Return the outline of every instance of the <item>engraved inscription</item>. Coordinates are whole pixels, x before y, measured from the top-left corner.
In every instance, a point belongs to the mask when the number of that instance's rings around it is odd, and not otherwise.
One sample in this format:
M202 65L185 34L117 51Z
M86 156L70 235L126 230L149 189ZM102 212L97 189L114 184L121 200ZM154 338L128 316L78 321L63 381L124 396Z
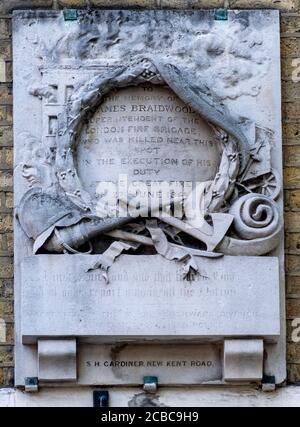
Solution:
M117 182L120 174L128 174L128 182L137 181L184 181L201 182L212 179L216 173L220 157L219 148L215 141L212 129L192 108L185 104L169 88L160 88L149 86L141 86L123 89L108 96L83 130L80 143L77 148L77 167L80 178L89 192L93 194L99 181L110 181Z
M59 331L63 329L65 334L77 335L110 337L116 335L164 336L197 335L211 335L213 326L214 335L236 335L260 331L258 335L276 335L278 324L275 320L279 309L275 304L268 305L269 315L266 316L265 305L260 303L269 288L270 301L276 299L274 284L276 280L276 259L268 257L268 266L264 257L246 258L240 256L237 269L235 260L231 257L215 260L212 265L206 258L197 259L201 273L195 276L193 282L186 282L181 277L179 267L157 255L151 256L151 269L149 269L149 256L140 256L138 273L130 268L135 258L125 254L112 266L111 285L108 287L100 273L86 272L86 265L91 262L90 257L76 255L76 268L68 256L40 256L27 259L28 264L23 275L22 299L23 317L25 323L24 336L45 335L49 329ZM246 264L256 265L251 274L244 275ZM33 276L31 272L36 264L38 274ZM50 268L52 263L56 266L56 271Z

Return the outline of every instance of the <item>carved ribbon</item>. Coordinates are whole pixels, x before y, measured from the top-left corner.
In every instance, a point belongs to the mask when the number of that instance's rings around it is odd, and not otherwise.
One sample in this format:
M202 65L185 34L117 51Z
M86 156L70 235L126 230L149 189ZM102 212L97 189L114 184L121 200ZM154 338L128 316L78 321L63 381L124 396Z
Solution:
M176 260L181 263L182 267L183 278L188 278L191 272L198 272L198 267L196 262L194 258L184 247L176 246L171 246L166 237L163 231L157 225L157 220L147 220L146 223L146 227L150 234L154 245L157 252L165 258L169 260Z
M121 255L124 251L133 250L137 250L140 245L139 243L120 241L115 241L110 245L108 249L99 256L97 262L92 266L87 269L86 272L96 269L102 269L102 275L104 279L107 284L109 283L108 272L109 269L115 261L117 257Z

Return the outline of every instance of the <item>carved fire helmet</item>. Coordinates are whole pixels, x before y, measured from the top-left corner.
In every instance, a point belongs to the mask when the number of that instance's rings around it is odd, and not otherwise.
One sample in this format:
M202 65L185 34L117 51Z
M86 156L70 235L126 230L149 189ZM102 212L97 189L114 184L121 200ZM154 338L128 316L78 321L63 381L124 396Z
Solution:
M66 199L60 197L56 194L46 193L40 188L34 188L26 192L20 202L17 212L18 219L22 228L28 237L34 239L33 253L36 253L43 245L53 232L55 227L67 227L77 223L88 216L81 211L74 205Z

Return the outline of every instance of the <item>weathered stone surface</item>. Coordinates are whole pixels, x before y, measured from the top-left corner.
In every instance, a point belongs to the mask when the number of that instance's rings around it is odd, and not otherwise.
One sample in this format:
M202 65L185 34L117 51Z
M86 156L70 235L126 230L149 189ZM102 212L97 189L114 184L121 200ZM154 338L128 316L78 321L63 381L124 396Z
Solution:
M261 380L263 373L263 340L244 339L246 340L225 340L224 345L224 365L223 372L225 382L246 381L257 381Z
M89 337L95 342L133 339L172 339L176 341L191 339L214 338L229 336L262 336L266 338L274 338L280 333L279 320L278 285L278 267L276 258L254 257L232 257L225 257L212 263L204 258L199 260L200 276L189 284L180 279L180 272L177 266L156 255L151 256L151 271L149 271L149 260L147 256L123 256L111 267L109 287L99 272L85 273L86 268L96 260L97 256L41 256L26 258L23 263L22 276L22 308L21 317L23 342L33 342L38 337L70 336ZM33 277L32 271L38 272Z
M56 339L52 340L42 339L38 340L38 377L40 381L75 381L77 377L76 352L76 338L71 338L69 339Z
M115 179L116 169L94 164L95 160L108 157L108 149L102 146L101 124L97 124L98 135L88 142L90 153L82 153L84 132L91 130L96 119L112 119L113 114L99 113L100 101L109 88L119 89L112 96L119 96L127 91L124 86L150 81L160 85L163 81L171 87L186 104L195 106L198 115L223 130L216 138L228 149L223 151L220 174L214 170L200 171L202 180L213 180L208 195L214 200L210 212L220 212L223 203L234 188L240 159L230 147L236 143L221 133L227 132L242 145L242 160L246 162L247 143L269 141L257 158L262 160L260 164L251 164L246 176L251 178L257 174L266 174L265 180L272 179L270 167L281 172L280 116L278 38L278 14L273 11L228 11L228 21L215 21L213 11L182 12L166 10L154 12L120 11L78 12L78 20L66 23L61 11L40 11L18 12L14 14L16 62L14 76L16 160L15 179L16 205L29 186L64 190L63 196L87 211L89 207L94 214L95 199L90 204L91 181ZM108 286L101 279L101 269L88 274L88 278L97 277L97 282L82 283L79 269L75 283L63 282L49 293L49 269L42 278L40 266L33 267L27 283L22 282L23 292L21 301L19 269L20 261L31 252L31 242L16 223L16 242L26 241L25 246L16 250L16 307L28 307L16 320L17 336L35 340L39 337L74 336L89 337L96 347L104 335L109 342L134 336L140 342L150 337L178 342L190 338L217 339L228 335L236 337L255 336L273 339L279 336L279 277L275 276L277 267L274 259L239 257L254 240L253 254L269 252L277 246L281 220L280 176L278 177L276 191L263 201L262 212L272 212L276 227L274 243L271 247L259 241L260 226L249 232L242 216L229 231L229 239L219 246L225 252L234 250L238 257L229 262L227 258L218 260L198 259L199 276L192 284L192 297L185 293L190 284L177 279L177 265L153 256L144 261L144 254L136 258L121 256L108 272L111 282ZM17 341L17 384L23 384L24 377L36 371L35 350ZM282 340L279 345L266 344L266 371L275 372L277 381L284 380ZM151 286L143 274L174 274L174 296L153 299L151 295L140 296L142 286L168 291L168 280L157 278ZM81 265L75 256L59 255L51 265L54 275L58 268L75 272ZM183 169L162 171L158 178L191 179L189 173ZM179 160L181 155L197 161L197 153L184 148L180 153L172 149L165 153ZM203 319L190 322L174 314L179 313L191 318L205 304ZM118 160L125 148L118 142L111 147L112 157ZM2 124L11 122L11 108L5 105ZM119 290L123 305L117 295L105 296L105 292L115 288ZM118 275L121 267L129 268L129 279ZM251 196L251 213L262 196ZM101 291L104 311L95 308ZM42 250L52 250L48 242L54 243L52 234ZM22 114L24 100L29 100L27 114ZM41 317L47 298L47 320ZM213 282L216 292L208 287L206 277ZM36 262L42 264L45 255L36 255ZM210 279L209 275L221 271L223 276ZM228 272L229 267L234 269L238 266L233 279ZM223 67L229 55L231 70ZM24 85L24 76L31 75L28 86ZM117 136L128 138L128 128ZM132 106L131 102L122 100L118 105ZM31 294L25 291L32 283L35 288ZM27 50L29 60L24 61L23 49ZM204 125L195 130L202 137ZM129 89L131 94L138 95L138 89ZM180 125L182 118L175 116L174 121ZM89 288L94 294L92 299L86 293ZM171 115L162 114L162 120L168 120ZM99 135L102 147L95 147ZM142 107L147 107L146 99L142 99ZM216 376L208 371L208 380ZM70 260L59 267L65 257ZM132 149L140 149L136 143ZM17 66L22 59L22 68ZM237 234L243 232L243 239Z
M195 111L180 100L176 94L168 89L146 85L135 88L126 88L108 96L95 113L83 130L81 140L77 148L77 156L76 160L79 177L84 184L84 188L91 194L95 194L98 183L107 181L117 183L121 174L127 177L128 184L136 181L145 183L152 181L178 182L177 181L201 182L213 179L216 174L220 159L219 146L215 143L213 131L209 126ZM100 188L102 192L107 185Z
M137 384L142 385L144 376L150 375L158 377L159 385L184 384L200 384L215 381L222 381L222 346L205 344L207 345L183 344L185 345L173 344L166 345L160 344L140 345L127 344L110 346L111 345L79 345L78 350L78 382L82 385L93 384L97 385L104 384L110 384L114 385L127 384L133 385Z

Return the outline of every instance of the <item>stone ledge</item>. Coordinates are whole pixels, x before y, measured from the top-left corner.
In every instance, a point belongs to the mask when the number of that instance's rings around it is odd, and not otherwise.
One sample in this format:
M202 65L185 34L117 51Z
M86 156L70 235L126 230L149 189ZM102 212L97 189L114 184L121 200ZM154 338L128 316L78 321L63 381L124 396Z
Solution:
M2 0L0 7L0 15L3 15L11 13L13 9L18 9L39 8L51 8L53 4L53 0L31 0L33 1L27 0L29 1L23 0Z
M34 9L38 8L42 9L65 8L63 7L74 8L83 8L87 7L102 8L161 8L192 9L207 9L223 7L225 1L221 0L159 0L115 0L113 1L107 0L23 0L3 0L0 9L0 15L8 14L17 9ZM299 0L260 0L256 1L236 0L231 2L231 9L276 9L288 12L297 12L300 8Z
M156 404L154 406L186 407L190 406L199 407L236 407L240 406L247 407L300 407L300 386L291 386L280 388L273 392L265 393L253 387L225 387L221 389L213 387L191 387L177 390L169 387L158 389L158 395L145 395L141 388L109 387L111 407L122 406L126 407L130 406L134 407L141 406L146 396ZM0 389L0 407L36 407L40 406L51 407L92 407L92 390L84 388L60 388L55 390L48 388L43 388L37 393L27 393L11 388Z

